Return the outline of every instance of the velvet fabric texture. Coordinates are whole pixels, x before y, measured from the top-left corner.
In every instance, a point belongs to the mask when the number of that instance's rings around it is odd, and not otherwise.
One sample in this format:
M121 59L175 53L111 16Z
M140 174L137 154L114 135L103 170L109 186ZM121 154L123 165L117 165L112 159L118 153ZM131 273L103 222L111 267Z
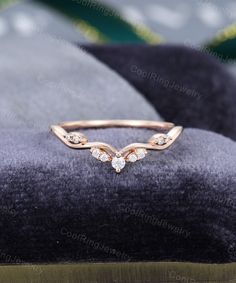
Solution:
M86 50L115 70L140 91L152 103L163 118L168 121L172 121L183 126L199 128L217 132L236 140L236 113L235 109L236 101L236 93L235 95L236 84L235 80L218 61L209 55L187 47L162 45L158 46L131 46L92 46L85 46Z
M169 149L161 152L150 151L146 158L133 164L127 164L121 174L116 174L109 163L101 163L91 156L88 150L74 150L67 147L50 133L27 129L2 129L0 143L0 209L1 213L0 228L0 261L6 263L88 261L181 261L219 263L236 261L236 180L235 176L236 160L236 143L218 134L196 129L185 129L183 133ZM152 135L153 131L141 129L92 129L84 131L90 140L100 140L119 147L135 141L144 141Z
M39 34L28 37L11 36L1 40L0 51L0 70L1 74L0 81L1 86L0 115L0 127L33 127L42 130L48 129L50 125L63 121L70 120L93 119L143 119L160 120L161 118L156 112L153 106L125 80L115 72L86 52L77 48L68 42L56 39L46 35Z

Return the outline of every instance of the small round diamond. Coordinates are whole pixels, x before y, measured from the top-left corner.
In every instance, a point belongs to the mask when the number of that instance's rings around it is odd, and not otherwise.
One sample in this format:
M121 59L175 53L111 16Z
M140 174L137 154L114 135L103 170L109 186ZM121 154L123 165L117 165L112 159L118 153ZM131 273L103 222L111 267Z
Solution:
M105 162L109 160L109 155L108 154L104 152L105 153L102 153L99 157L99 159L103 162Z
M75 133L70 133L66 135L65 138L70 142L75 144L79 144L81 141L81 136L79 134Z
M136 162L138 159L137 155L134 153L132 153L128 155L127 160L130 162Z
M97 148L93 148L95 149L92 149L92 156L98 159L101 154L101 150Z
M80 143L80 136L76 135L74 135L73 138L73 143L77 144Z
M158 145L162 145L166 143L166 140L164 136L160 136L156 139L156 142Z
M113 157L112 162L111 161L112 167L117 171L115 172L120 172L122 168L123 169L124 168L126 163L124 158L122 157Z
M72 134L68 134L64 137L69 141L72 142L73 140L73 135Z
M139 159L143 159L144 158L146 154L146 150L141 148L140 149L136 149L135 152L138 158Z

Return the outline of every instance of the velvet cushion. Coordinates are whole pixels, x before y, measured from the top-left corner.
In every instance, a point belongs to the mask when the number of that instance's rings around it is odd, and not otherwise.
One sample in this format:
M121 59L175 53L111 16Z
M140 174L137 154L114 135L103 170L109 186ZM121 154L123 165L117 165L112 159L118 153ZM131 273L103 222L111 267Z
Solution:
M52 124L67 120L92 119L144 119L159 120L160 116L156 112L154 108L149 104L143 96L139 93L121 77L112 70L97 60L92 56L83 50L81 50L69 43L46 35L38 34L33 36L27 37L10 36L1 40L0 53L0 70L1 74L0 81L1 86L0 113L0 127L32 127L45 130ZM135 104L135 108L130 106Z
M236 84L235 80L217 60L203 52L181 46L169 46L165 45L155 46L138 45L120 46L92 46L85 46L85 49L119 73L138 89L155 107L165 120L174 122L182 125L186 127L194 127L217 132L236 140L236 113L235 109L236 101L236 93L235 95Z
M58 49L52 44L43 43L43 49L38 48L40 40L24 39L29 42L29 46L21 41L17 41L19 49L11 47L10 40L2 44L1 60L2 74L1 126L0 153L0 204L1 216L0 227L1 235L0 240L1 262L19 263L26 262L105 261L184 261L217 263L232 262L236 260L235 190L236 186L235 171L236 163L235 159L236 149L235 142L218 134L196 129L186 129L170 149L160 153L151 151L145 159L134 164L128 164L120 175L116 174L109 163L103 165L94 159L88 151L76 151L68 148L46 130L51 123L61 121L63 116L69 119L114 117L129 118L132 110L132 118L148 117L156 119L157 115L149 104L123 80L110 70L85 53L83 58L80 50L60 43ZM161 110L174 113L173 120L196 126L210 128L208 121L213 121L217 124L211 128L233 137L234 133L232 126L234 119L232 108L232 79L215 63L217 77L221 73L228 86L223 81L218 84L225 95L221 98L211 99L216 105L210 106L208 98L200 105L201 99L193 98L198 106L186 107L187 115L179 113L181 102L173 100L169 111L167 99L160 100ZM152 131L133 129L102 129L85 131L91 140L102 140L118 147L134 141L143 141L152 135ZM81 87L81 102L63 95L69 90L65 86ZM42 130L24 129L32 117L34 125L40 121L39 126ZM201 84L201 75L196 75L193 67L193 73L197 82L190 80L189 84ZM30 60L19 59L24 45ZM87 79L94 67L96 71L96 80L91 82ZM218 85L210 80L208 88L213 94ZM63 79L63 84L56 84L59 73ZM178 70L178 66L168 71L173 75ZM34 55L33 48L39 51L39 60ZM210 115L206 114L205 103L210 107ZM104 102L108 102L111 107L103 109ZM58 61L61 55L65 55L63 63ZM49 65L44 62L43 58L51 60ZM105 96L102 87L107 83ZM23 64L15 66L15 59ZM82 79L81 85L76 82L78 78ZM152 100L157 109L157 99ZM222 109L226 110L224 122ZM123 104L127 97L130 103ZM107 96L110 89L113 96ZM140 84L145 86L145 79ZM53 104L58 99L59 104ZM71 72L72 65L75 72ZM118 103L112 103L119 99Z
M73 150L67 147L50 133L26 129L10 130L1 130L0 149L0 203L1 211L0 232L0 251L8 256L28 262L95 261L158 261L162 260L175 261L208 262L231 262L236 260L236 194L235 161L236 143L218 134L196 129L186 129L170 149L162 152L150 151L147 157L133 164L127 164L121 174L116 174L109 163L101 163L91 156L89 151ZM115 146L122 146L132 142L145 140L153 134L151 130L133 129L106 129L92 130L85 131L90 140L98 140L108 142ZM1 262L6 262L6 257L0 256Z

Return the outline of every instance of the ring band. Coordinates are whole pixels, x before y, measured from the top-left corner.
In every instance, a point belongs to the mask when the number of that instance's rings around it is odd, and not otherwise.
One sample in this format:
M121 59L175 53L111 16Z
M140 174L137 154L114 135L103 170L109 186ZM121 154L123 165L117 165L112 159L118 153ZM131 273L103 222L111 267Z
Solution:
M103 162L111 162L112 166L118 174L124 168L127 162L135 162L145 157L147 153L147 150L156 150L160 151L168 148L178 137L181 133L183 129L181 126L176 126L172 123L166 122L135 120L86 120L82 121L64 122L57 125L52 125L51 128L52 132L67 146L74 149L90 149L93 157ZM162 131L155 134L145 143L133 143L126 146L120 150L118 150L109 144L101 142L89 142L86 136L82 133L74 130L80 129L93 128L107 128L109 127L124 127L137 128L158 129Z

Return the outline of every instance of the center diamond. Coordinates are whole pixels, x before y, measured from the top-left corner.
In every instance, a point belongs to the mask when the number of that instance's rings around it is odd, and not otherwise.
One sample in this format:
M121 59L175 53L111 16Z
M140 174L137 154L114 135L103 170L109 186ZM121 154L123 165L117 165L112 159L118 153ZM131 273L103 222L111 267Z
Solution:
M126 163L124 158L122 157L113 157L112 162L111 161L112 166L116 171L118 173L124 168Z

